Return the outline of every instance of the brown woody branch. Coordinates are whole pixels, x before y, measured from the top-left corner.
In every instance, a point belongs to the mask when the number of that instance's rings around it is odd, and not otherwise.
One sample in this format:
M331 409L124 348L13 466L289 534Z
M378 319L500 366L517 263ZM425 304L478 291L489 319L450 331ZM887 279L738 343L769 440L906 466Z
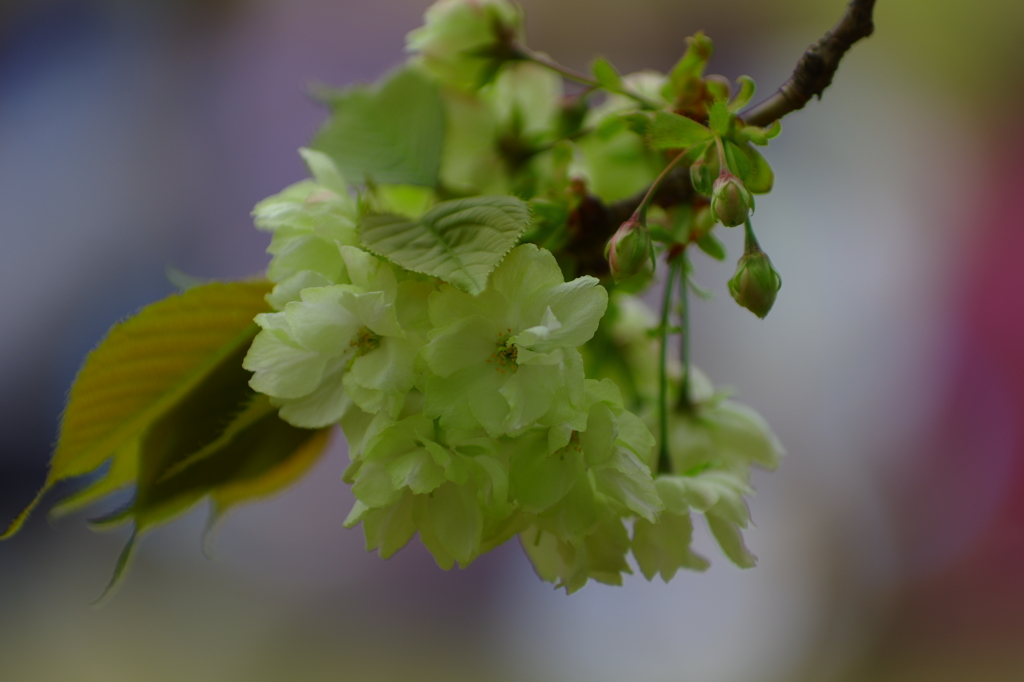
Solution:
M872 16L875 0L851 0L843 16L835 26L805 52L791 77L770 97L741 114L740 118L749 125L767 126L791 112L803 108L815 95L820 99L824 90L830 85L842 58L855 42L872 34L874 27Z
M830 85L842 58L855 42L872 34L874 28L872 16L875 0L851 0L843 16L835 26L805 52L791 77L770 97L741 114L740 118L749 125L767 126L791 112L803 108L812 97L819 96ZM620 224L631 216L643 199L645 190L636 195L604 206L596 197L587 197L570 221L570 242L565 249L579 265L581 274L608 275L607 263L603 255L604 246ZM676 168L671 172L653 199L653 203L667 208L692 200L693 190L687 168Z

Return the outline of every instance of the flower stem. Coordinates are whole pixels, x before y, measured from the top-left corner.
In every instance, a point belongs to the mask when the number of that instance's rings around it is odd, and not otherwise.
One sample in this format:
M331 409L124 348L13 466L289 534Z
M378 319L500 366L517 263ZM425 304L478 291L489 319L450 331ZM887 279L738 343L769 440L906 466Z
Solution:
M659 422L659 452L657 469L659 473L671 473L672 469L668 447L668 401L667 346L670 316L674 279L678 265L674 262L667 262L668 271L663 300L661 322L659 330L660 341L659 374L659 402L658 406Z
M675 168L683 158L685 154L681 152L674 158L673 158L651 185L639 205L635 210L632 217L646 224L646 213L649 205L658 190L673 168Z
M567 79L586 85L592 89L608 89L599 82L585 74L558 63L546 56L535 52L516 40L511 47L514 55L518 58L538 64L558 73ZM640 94L626 88L612 91L633 99L646 108L654 110L663 108L662 105Z
M731 172L729 168L725 150L723 140L722 142L721 136L716 133L715 132L714 137L716 144L720 165L720 173Z
M685 249L679 256L680 266L679 290L680 304L680 359L682 371L680 390L677 406L678 410L689 411L693 408L691 392L691 376L689 359L690 353L690 337L688 297L690 264Z
M761 249L752 228L751 222L748 216L745 222L745 235L744 254L747 255L760 251Z

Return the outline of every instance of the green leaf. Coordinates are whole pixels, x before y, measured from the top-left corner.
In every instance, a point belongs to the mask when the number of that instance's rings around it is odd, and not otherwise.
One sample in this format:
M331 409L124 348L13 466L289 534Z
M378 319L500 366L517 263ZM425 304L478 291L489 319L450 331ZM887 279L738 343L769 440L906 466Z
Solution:
M758 150L748 144L736 145L727 141L726 146L731 166L735 160L737 167L733 169L739 175L750 193L761 194L770 192L774 183L774 173L771 167Z
M730 170L746 184L749 180L753 169L749 157L743 152L741 147L729 140L725 140L723 145L725 150L727 163Z
M709 232L698 238L696 242L699 248L705 253L715 259L721 261L725 260L727 254L724 245L719 239Z
M742 142L746 141L761 146L767 146L770 140L776 138L781 131L781 123L777 120L766 128L755 126L745 126L737 133L738 141Z
M516 243L530 222L529 208L525 202L511 196L481 196L440 203L416 220L394 215L373 215L363 218L359 227L359 237L367 249L409 270L440 278L475 296L484 290L489 275Z
M251 403L232 421L229 413L231 404L246 393L237 380L248 374L239 370L241 357L233 356L149 431L141 448L136 496L130 507L122 512L123 520L133 519L135 523L131 538L122 552L102 599L118 584L126 569L132 552L142 534L184 512L209 495L213 504L207 528L207 543L217 522L229 508L243 502L274 494L307 471L326 448L329 430L312 431L292 426L280 419L265 396L248 393ZM195 447L209 439L211 443ZM230 422L225 429L223 419Z
M386 214L394 214L414 218L420 216L434 204L436 199L434 191L430 188L414 185L398 185L376 184L366 190L368 191L361 196L364 205L373 207L368 212Z
M648 138L650 146L655 149L676 148L688 148L711 139L713 134L711 130L691 119L671 112L657 111L648 131Z
M61 424L60 435L45 484L37 499L13 522L3 538L15 533L41 496L58 481L91 472L113 456L108 473L62 507L66 511L77 509L131 482L136 476L139 446L148 429L208 376L227 357L246 350L257 330L252 317L269 309L264 298L272 286L266 281L233 283L215 283L199 286L150 305L125 322L115 325L96 349L89 354L72 387Z
M556 246L565 240L565 233L570 213L569 205L563 201L554 201L543 198L534 198L529 203L532 220L530 230L521 237L520 242L524 243L529 242L544 246L553 251L556 250L551 246Z
M209 495L213 502L207 535L207 543L217 522L231 506L278 492L308 470L325 448L329 430L314 431L295 427L280 419L267 397L256 393L248 386L249 373L241 367L245 346L228 356L182 400L153 424L140 445L135 497L129 508L116 515L114 520L134 520L133 536L117 564L108 591L117 584L127 565L127 556L142 534L186 511Z
M276 492L305 472L324 449L328 432L300 429L281 420L267 397L256 393L249 385L250 376L241 363L257 331L253 316L269 309L264 299L271 285L266 282L205 284L152 304L127 321L115 326L96 350L91 353L73 385L61 427L61 434L44 490L57 481L91 471L110 458L108 472L59 507L64 512L82 507L115 490L135 482L135 497L129 505L95 522L99 528L134 520L134 530L117 563L108 593L125 571L138 539L146 530L181 513L209 494L214 501L210 527L231 506ZM7 533L13 533L27 513L27 509Z
M754 94L756 89L755 82L748 76L742 75L737 78L740 88L737 94L729 104L729 110L735 113L745 106L750 101Z
M674 244L677 240L675 234L671 233L663 227L652 223L648 228L653 241L664 244Z
M693 293L700 299L706 301L710 301L714 300L714 292L701 286L697 283L692 275L687 276L687 283Z
M746 126L739 131L737 136L740 140L762 146L767 145L769 141L763 129L755 126Z
M622 78L613 65L606 58L599 57L593 62L592 71L597 82L604 88L613 92L621 92L623 85Z
M712 41L702 31L692 36L687 38L688 47L686 52L669 74L668 85L675 96L683 94L692 89L693 83L699 80L714 51Z
M311 146L332 158L341 176L351 181L361 182L367 179L380 183L422 185L432 187L437 183L444 136L444 112L438 85L416 70L408 67L397 72L378 88L356 87L331 97L332 117L316 136Z
M712 131L721 136L728 135L730 126L732 121L732 115L729 111L725 102L721 100L717 100L711 107L709 113L709 125Z
M223 515L227 510L240 504L273 496L296 481L311 469L328 447L332 430L327 428L306 432L307 438L285 458L279 460L270 466L258 467L264 470L260 473L255 465L260 461L258 457L251 456L246 476L234 478L213 490L210 496L215 512L218 516ZM275 425L278 430L284 430L283 421Z
M295 427L280 419L266 397L243 389L240 382L248 373L240 369L240 358L232 358L239 361L227 364L150 430L140 452L140 470L132 512L137 531L141 533L186 511L206 496L211 495L217 505L214 516L241 502L275 493L306 471L322 452L327 440L327 430L314 431ZM247 394L249 404L237 417L231 418L232 404Z
M594 132L599 139L604 140L608 140L627 128L627 121L624 116L610 115L600 119ZM644 119L642 128L646 129L647 123L647 118L642 114L638 115Z
M708 75L703 81L706 94L713 100L717 100L727 102L731 94L731 85L728 79L720 75Z
M604 120L612 119L621 121L630 131L642 136L646 136L651 123L651 118L649 114L642 112L633 112L616 116L612 116ZM598 133L599 137L606 140L612 138L618 130L609 130L609 127L599 127Z

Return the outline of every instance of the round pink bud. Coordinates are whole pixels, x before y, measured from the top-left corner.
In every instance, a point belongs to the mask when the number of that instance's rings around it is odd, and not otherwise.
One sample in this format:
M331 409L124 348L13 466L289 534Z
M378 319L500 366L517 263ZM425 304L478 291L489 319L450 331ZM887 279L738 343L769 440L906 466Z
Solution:
M776 299L777 293L781 287L781 277L774 268L767 254L758 249L742 256L738 262L736 272L728 284L729 292L739 305L746 308L762 319L769 313Z
M753 206L753 197L740 179L728 171L723 171L714 182L712 195L711 208L713 214L724 226L731 227L741 225L746 221Z
M621 225L608 243L606 253L612 276L617 282L637 274L644 268L652 253L651 236L646 226L640 219L633 217L626 221Z

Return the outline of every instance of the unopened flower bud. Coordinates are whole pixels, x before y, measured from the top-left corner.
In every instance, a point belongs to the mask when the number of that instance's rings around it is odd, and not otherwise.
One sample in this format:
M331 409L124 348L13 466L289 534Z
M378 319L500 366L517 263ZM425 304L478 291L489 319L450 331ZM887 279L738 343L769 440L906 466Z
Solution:
M612 276L616 282L632 276L640 272L651 258L652 249L650 232L640 218L633 217L622 224L608 243L606 253Z
M748 217L753 206L753 197L740 179L728 171L723 171L714 182L712 196L711 209L716 218L725 226L731 227L743 224Z
M767 254L757 249L745 253L738 261L736 272L728 284L730 293L737 303L763 319L772 308L781 285L781 277L774 268Z

